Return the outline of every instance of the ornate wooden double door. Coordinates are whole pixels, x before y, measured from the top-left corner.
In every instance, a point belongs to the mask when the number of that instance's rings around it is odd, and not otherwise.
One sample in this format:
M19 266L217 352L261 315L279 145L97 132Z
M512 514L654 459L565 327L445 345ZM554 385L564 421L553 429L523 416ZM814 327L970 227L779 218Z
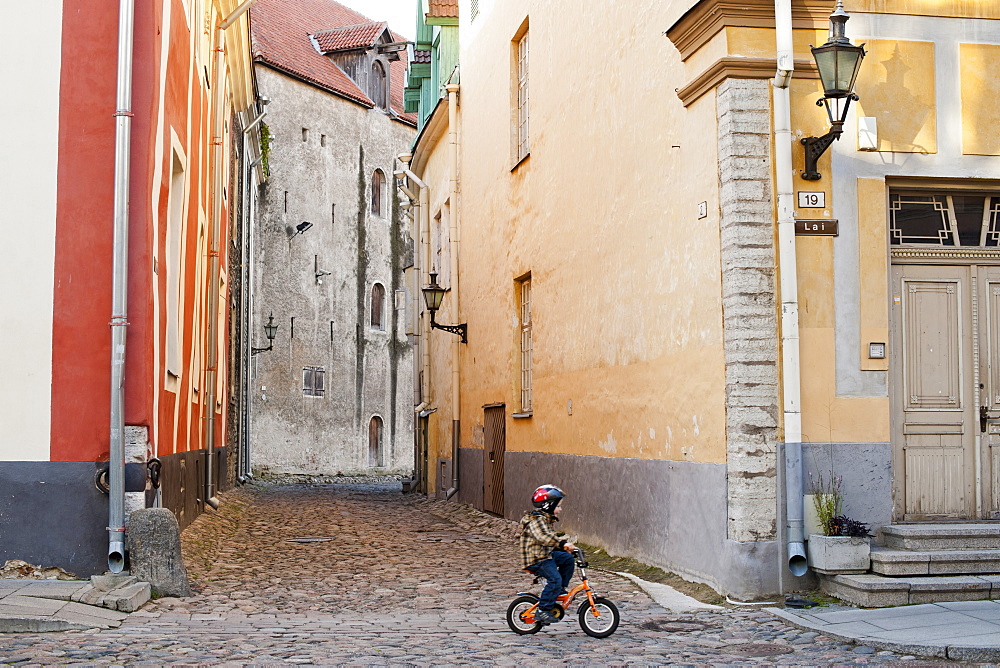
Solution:
M909 521L1000 519L1000 258L982 251L954 255L954 264L897 264L892 266L891 301L891 355L890 378L893 415L895 519ZM961 263L960 255L972 256Z

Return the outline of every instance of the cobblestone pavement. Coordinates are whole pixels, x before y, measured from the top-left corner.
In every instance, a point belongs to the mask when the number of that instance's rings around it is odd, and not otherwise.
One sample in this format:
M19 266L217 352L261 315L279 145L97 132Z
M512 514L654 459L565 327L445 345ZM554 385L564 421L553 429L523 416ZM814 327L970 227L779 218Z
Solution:
M402 495L398 482L351 483L290 485L258 483L223 494L221 510L204 514L183 532L185 559L196 593L192 598L153 600L116 630L0 635L0 664L213 664L484 665L553 665L771 664L810 665L893 663L927 666L927 662L862 646L845 645L815 633L797 630L758 610L733 609L682 615L663 610L631 582L613 574L590 571L592 586L619 604L623 624L613 636L599 641L582 633L574 614L536 635L518 636L508 630L503 615L514 594L533 585L516 563L515 523L482 514L465 506Z

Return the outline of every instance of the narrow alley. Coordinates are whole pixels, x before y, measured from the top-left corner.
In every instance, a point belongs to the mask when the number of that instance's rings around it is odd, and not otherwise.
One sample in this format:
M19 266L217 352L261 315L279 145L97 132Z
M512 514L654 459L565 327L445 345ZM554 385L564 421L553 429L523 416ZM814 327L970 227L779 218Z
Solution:
M517 636L508 629L503 614L516 593L532 587L530 578L518 570L515 540L517 523L480 513L467 506L400 494L399 482L345 481L332 484L287 484L259 482L225 493L219 512L202 514L182 535L186 564L195 594L192 598L152 600L115 630L6 635L0 639L0 663L22 665L66 664L273 663L376 665L536 665L556 663L610 665L773 663L823 665L901 661L900 654L850 645L787 626L763 611L736 609L680 615L661 608L631 582L619 576L590 569L592 587L618 603L623 622L615 634L599 641L582 633L575 614L535 635Z

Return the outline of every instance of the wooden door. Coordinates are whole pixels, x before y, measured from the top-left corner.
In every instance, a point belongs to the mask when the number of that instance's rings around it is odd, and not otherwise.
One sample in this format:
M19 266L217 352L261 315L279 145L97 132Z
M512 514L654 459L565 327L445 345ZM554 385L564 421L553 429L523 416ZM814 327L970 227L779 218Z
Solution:
M505 405L500 405L484 407L484 422L483 485L483 502L485 511L501 516L504 514L504 464L505 442Z
M926 265L898 265L893 267L893 349L899 352L893 356L893 398L894 492L897 518L914 521L970 519L976 517L976 448L978 444L978 393L974 388L976 372L973 361L975 322L973 268L968 266Z
M981 482L977 504L981 508L980 517L984 519L1000 519L1000 266L979 266L977 272L979 297L976 301L979 313L978 321L979 401L980 411L978 429L980 443L977 453L977 463Z

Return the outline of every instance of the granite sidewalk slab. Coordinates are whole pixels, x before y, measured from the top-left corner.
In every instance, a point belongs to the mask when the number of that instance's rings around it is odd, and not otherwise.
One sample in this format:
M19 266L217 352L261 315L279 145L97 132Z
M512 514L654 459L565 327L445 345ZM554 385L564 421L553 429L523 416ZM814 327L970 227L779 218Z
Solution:
M90 581L76 580L47 580L3 579L0 583L0 633L26 633L118 627L129 614L96 605L89 605L75 600L93 588Z
M898 652L963 661L1000 662L1000 601L981 600L934 603L875 609L798 610L767 608L769 612L796 626L818 632L831 637Z

